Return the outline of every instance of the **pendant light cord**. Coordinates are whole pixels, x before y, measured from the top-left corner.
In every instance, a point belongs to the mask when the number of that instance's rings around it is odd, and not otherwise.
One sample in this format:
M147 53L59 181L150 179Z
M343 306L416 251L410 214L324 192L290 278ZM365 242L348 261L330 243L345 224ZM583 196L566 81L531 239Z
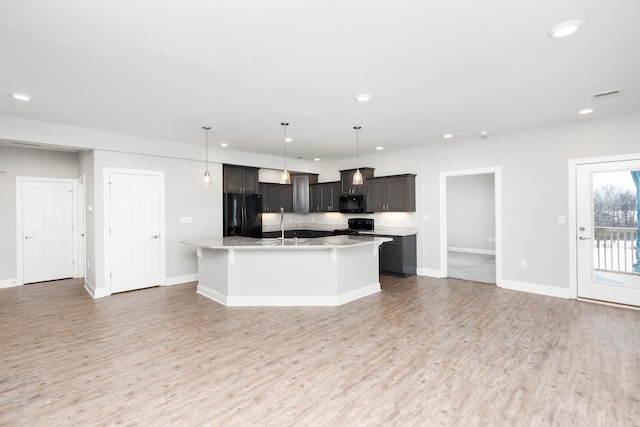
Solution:
M289 124L288 122L281 122L281 124L283 127L283 137L284 157L284 172L288 171L287 170L286 165L286 126L290 125Z
M205 157L206 158L205 167L206 171L208 171L208 131L212 128L209 126L205 126L201 127L205 130L205 148L206 146Z
M361 128L361 126L354 126L354 128L356 131L357 147L356 168L358 171L359 167L359 131Z

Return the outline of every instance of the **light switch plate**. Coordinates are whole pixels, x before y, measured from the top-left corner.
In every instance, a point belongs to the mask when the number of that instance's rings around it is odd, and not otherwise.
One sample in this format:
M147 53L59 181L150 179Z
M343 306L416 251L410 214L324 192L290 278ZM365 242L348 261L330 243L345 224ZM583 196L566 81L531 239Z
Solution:
M192 217L190 216L184 216L180 217L180 223L186 224L187 223L192 223Z

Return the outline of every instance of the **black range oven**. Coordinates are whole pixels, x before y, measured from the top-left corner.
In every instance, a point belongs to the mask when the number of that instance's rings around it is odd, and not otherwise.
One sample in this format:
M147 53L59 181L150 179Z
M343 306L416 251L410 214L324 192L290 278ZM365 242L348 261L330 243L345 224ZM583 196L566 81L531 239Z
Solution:
M342 229L334 230L334 235L358 235L362 231L374 231L374 218L349 218L348 221L348 229Z

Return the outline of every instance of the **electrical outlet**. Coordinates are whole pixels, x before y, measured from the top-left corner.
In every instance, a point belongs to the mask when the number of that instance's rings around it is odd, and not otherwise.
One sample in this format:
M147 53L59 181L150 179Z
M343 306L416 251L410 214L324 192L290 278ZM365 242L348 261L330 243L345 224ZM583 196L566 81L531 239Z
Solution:
M559 215L558 218L558 223L563 224L566 222L566 217L563 215Z
M527 268L527 260L523 259L521 259L520 262L520 266L523 268Z

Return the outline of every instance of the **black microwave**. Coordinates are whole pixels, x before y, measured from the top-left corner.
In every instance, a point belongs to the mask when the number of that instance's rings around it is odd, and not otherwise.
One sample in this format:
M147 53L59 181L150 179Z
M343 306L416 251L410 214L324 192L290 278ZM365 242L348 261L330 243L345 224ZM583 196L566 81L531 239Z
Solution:
M352 194L350 195L341 195L339 199L339 211L342 213L366 213L366 199L365 195L356 195Z

